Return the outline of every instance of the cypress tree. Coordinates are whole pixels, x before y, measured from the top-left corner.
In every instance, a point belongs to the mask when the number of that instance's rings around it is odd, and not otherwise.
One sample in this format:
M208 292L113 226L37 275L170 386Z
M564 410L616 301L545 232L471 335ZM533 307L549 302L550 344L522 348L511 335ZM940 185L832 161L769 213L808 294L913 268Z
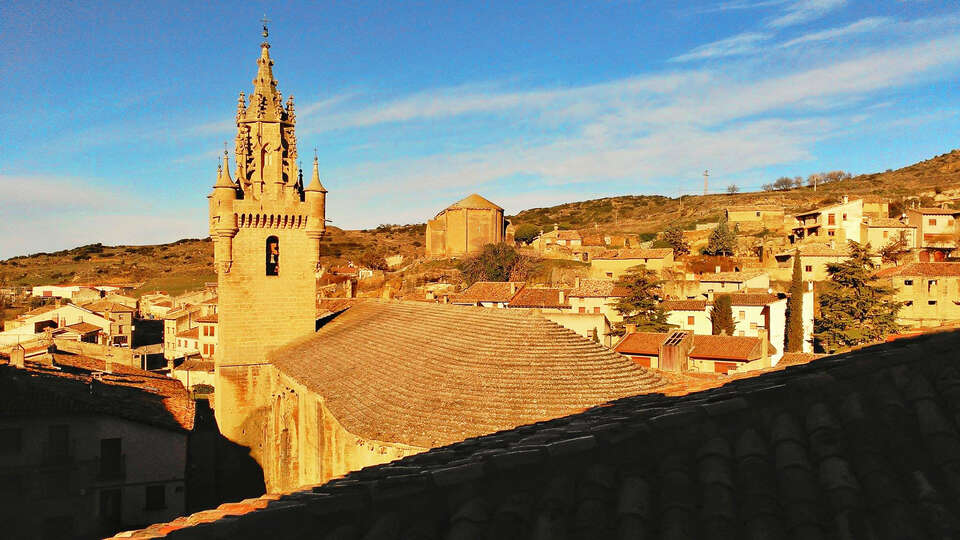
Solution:
M735 325L732 309L732 301L729 295L717 295L714 297L713 308L710 317L712 328L712 334L717 335L724 333L730 336L734 335Z
M803 311L803 284L800 251L798 248L794 255L794 264L792 280L790 291L790 297L787 304L785 338L786 336L786 352L801 352L803 345L803 336L804 332L802 315Z

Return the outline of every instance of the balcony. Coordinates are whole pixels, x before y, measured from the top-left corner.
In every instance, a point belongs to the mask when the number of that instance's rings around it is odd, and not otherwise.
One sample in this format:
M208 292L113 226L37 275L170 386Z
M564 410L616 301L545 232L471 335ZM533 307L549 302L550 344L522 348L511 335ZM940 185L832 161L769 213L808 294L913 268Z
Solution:
M108 458L101 456L98 461L99 465L98 475L97 476L98 480L123 480L126 476L125 455L115 456Z

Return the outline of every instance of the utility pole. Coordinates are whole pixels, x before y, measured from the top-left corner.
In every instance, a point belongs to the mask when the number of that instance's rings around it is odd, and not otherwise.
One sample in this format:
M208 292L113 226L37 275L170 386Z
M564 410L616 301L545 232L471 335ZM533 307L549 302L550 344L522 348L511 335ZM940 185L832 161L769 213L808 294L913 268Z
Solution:
M708 195L708 178L709 174L708 170L705 170L703 174L704 178L704 195Z

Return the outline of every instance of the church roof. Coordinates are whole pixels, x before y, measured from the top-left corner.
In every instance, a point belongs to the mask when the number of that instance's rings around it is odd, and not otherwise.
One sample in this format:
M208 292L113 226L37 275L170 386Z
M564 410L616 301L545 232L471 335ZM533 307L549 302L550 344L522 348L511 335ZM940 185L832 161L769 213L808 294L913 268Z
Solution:
M650 394L621 399L576 415L471 439L351 473L320 486L248 500L140 531L135 537L156 537L186 527L177 538L282 536L292 538L399 538L397 530L427 538L948 538L960 533L956 464L960 462L960 436L955 419L960 407L960 372L955 360L960 334L954 331L885 344L737 380L719 387L678 397Z
M347 431L366 438L421 447L431 447L491 432L573 413L619 397L649 392L664 384L660 377L625 358L529 311L491 309L422 303L362 301L343 311L314 335L274 352L269 358L278 369L323 397L328 408Z
M488 200L478 194L475 193L459 201L448 207L448 209L466 208L477 209L492 209L503 210L502 208Z

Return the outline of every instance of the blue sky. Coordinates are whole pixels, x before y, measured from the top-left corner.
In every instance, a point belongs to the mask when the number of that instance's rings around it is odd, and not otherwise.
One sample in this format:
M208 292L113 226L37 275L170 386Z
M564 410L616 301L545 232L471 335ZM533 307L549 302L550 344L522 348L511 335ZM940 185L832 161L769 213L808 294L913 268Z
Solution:
M278 3L7 2L0 6L0 123L0 201L0 257L66 248L88 243L153 243L206 235L206 200L224 141L232 141L237 93L251 90L264 12L272 20L270 42L280 91L297 99L299 147L306 167L315 146L328 196L328 218L344 229L423 221L450 203L476 191L511 211L611 195L653 193L673 196L702 190L702 170L710 169L712 187L722 191L731 182L750 190L781 176L837 169L860 173L900 167L959 147L957 82L960 71L960 9L953 2L829 0L724 0L697 2L614 2L430 2Z

